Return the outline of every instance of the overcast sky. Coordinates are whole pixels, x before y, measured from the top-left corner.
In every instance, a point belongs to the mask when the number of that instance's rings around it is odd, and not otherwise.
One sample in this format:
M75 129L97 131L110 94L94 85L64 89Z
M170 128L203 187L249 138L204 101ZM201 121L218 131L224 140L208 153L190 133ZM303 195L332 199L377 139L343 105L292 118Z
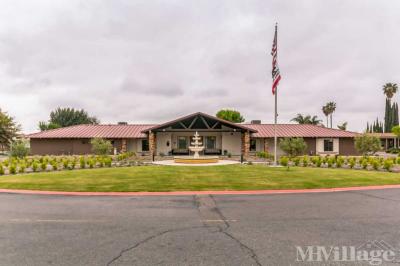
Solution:
M70 0L0 0L0 107L16 118L26 132L36 131L39 120L48 120L49 112L59 106L81 108L98 117L103 124L124 121L132 123L152 123L163 122L197 111L213 114L222 107L240 110L247 120L260 119L265 123L273 122L273 97L271 93L271 48L275 21L279 22L278 61L282 76L279 91L279 122L287 123L298 113L317 115L324 120L320 107L328 101L335 101L338 107L333 119L335 125L347 120L350 130L363 131L367 122L383 116L384 100L382 85L387 82L400 82L400 1L357 0L347 1L295 1L287 0L265 1L204 0L200 1Z

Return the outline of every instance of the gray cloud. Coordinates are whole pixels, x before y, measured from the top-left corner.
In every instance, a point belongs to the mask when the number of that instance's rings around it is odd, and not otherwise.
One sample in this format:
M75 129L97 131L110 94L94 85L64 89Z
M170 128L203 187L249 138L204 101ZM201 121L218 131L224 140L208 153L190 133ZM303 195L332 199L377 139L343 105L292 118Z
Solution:
M29 1L15 0L0 0L2 22L0 26L0 107L16 117L27 133L36 130L38 121L48 119L49 112L58 106L68 106L85 109L105 123L121 121L148 123L161 122L196 111L203 111L213 114L220 108L234 108L240 110L248 120L261 119L265 122L273 122L273 97L270 90L271 47L275 20L279 22L279 62L283 78L279 88L279 121L287 123L297 113L317 114L322 119L321 105L333 99L338 106L333 123L348 121L351 130L362 130L368 121L383 116L384 98L381 87L386 82L400 82L400 54L397 47L400 40L398 32L400 4L396 1L357 0L353 1L337 0L320 1L316 0L187 1L181 0L166 1L90 0Z

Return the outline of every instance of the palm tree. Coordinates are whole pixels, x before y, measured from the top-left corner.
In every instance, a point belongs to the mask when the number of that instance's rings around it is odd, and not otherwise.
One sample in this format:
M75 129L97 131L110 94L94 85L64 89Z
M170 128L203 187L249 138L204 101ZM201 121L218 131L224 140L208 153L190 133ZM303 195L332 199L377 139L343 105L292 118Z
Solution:
M332 129L333 125L332 121L333 119L333 113L335 112L336 108L336 103L334 102L328 102L326 105L327 108L330 116L330 126Z
M319 117L315 116L307 115L305 116L299 113L297 116L290 120L296 122L299 124L308 124L317 125L321 123L323 121L317 118Z
M386 96L389 100L393 97L396 92L397 94L398 87L396 83L386 83L383 87L383 91Z
M322 111L326 117L327 125L328 128L329 126L328 117L330 113L327 105L326 105L322 107Z

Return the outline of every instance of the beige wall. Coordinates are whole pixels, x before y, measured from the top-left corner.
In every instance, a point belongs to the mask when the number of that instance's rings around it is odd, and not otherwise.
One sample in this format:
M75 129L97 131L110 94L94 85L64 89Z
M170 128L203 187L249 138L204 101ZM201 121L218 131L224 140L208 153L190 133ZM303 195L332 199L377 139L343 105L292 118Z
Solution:
M333 138L333 152L325 152L324 149L324 140L327 139L331 139L329 138L317 138L316 143L316 153L319 154L338 154L340 153L339 146L339 139L337 138Z
M241 133L239 132L222 132L222 152L226 151L225 150L233 155L240 155L241 153L241 141L242 143L241 137Z

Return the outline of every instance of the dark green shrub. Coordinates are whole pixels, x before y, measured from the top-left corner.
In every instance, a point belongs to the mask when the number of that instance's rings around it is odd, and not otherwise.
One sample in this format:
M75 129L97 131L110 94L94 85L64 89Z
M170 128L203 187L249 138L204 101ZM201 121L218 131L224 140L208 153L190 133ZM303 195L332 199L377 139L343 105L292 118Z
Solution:
M303 167L307 167L309 162L308 157L306 156L304 156L302 160Z
M363 169L367 169L368 165L368 160L367 159L363 159L361 162L361 165Z
M80 168L83 169L86 167L86 161L84 156L81 156L80 159Z
M0 163L0 175L4 175L5 172L4 169L3 165Z
M348 164L351 169L353 169L355 166L356 162L355 158L351 158L348 160Z
M107 167L111 167L112 165L112 159L110 157L106 157L104 160L104 162Z
M42 162L40 166L41 166L41 170L44 171L48 170L47 169L47 164L43 159Z
M62 164L63 164L63 168L66 169L68 169L69 165L69 160L67 159L63 159Z
M89 168L94 168L95 164L95 162L93 158L89 159L88 162Z
M52 168L54 171L58 170L58 163L56 161L52 161L51 164Z
M319 156L317 162L316 160L316 165L317 167L321 167L322 163L322 160Z
M377 159L373 159L375 160L372 160L371 164L374 170L379 170L380 166L380 161Z
M21 163L19 166L19 173L25 173L26 168L26 164L25 163Z
M299 166L301 158L300 157L296 157L292 159L293 162L295 166Z

